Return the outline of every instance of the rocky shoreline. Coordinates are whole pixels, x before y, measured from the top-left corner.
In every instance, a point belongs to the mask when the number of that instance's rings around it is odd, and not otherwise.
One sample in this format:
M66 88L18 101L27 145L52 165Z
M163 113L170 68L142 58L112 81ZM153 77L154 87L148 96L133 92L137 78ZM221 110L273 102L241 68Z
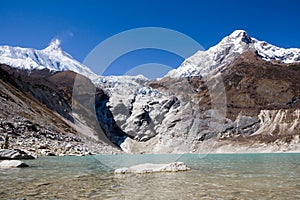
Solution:
M119 149L98 141L93 142L83 138L77 137L75 142L75 140L67 142L65 141L57 141L41 140L28 139L21 142L18 140L13 140L18 142L11 146L14 148L4 149L0 149L0 160L22 159L20 160L29 159L33 159L45 156L81 156L101 154L113 155L114 154L141 154L139 153L127 153ZM297 136L289 143L277 141L274 143L260 143L256 142L251 144L247 144L242 142L234 143L228 140L224 141L216 140L208 140L201 144L200 148L192 152L176 152L179 154L189 153L202 155L213 154L226 154L257 153L300 153L300 140ZM36 143L37 140L41 143Z
M59 140L46 140L45 138L41 139L32 138L32 139L11 139L9 149L1 149L0 151L10 150L14 150L24 152L25 154L33 156L34 158L42 156L72 156L70 155L79 156L87 155L104 154L120 154L124 153L120 150L107 144L97 141L94 142L80 137L70 136L66 138L70 139L65 141ZM1 160L1 155L0 158ZM19 158L22 159L24 158Z
M287 142L279 140L276 141L271 143L261 142L257 142L250 141L247 143L243 141L235 142L233 142L229 140L209 140L204 143L202 143L201 148L194 152L192 153L207 154L233 154L256 153L300 153L300 143L299 136L295 136L290 142Z
M2 151L9 149L15 149L23 152L34 157L45 156L85 155L104 154L119 154L124 153L119 149L109 145L105 143L94 139L79 135L62 133L58 133L54 131L45 129L41 129L29 121L21 122L10 122L2 120L0 124L0 129L2 130L0 133L0 143L2 147Z

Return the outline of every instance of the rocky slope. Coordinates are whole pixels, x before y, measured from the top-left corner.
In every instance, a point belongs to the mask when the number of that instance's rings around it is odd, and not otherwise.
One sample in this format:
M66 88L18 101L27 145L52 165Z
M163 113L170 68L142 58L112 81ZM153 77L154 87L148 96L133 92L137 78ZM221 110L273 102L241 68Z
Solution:
M72 154L76 155L102 153L120 153L119 150L106 143L99 141L96 133L94 133L95 138L78 131L73 123L74 120L71 114L72 87L74 78L77 75L73 72L66 72L50 73L46 70L33 72L29 75L27 71L18 71L6 65L0 65L0 104L1 108L0 117L0 138L2 145L6 137L8 137L8 144L7 148L14 148L24 150L30 154L37 155L68 155Z
M279 142L286 147L279 151L299 150L299 119L292 114L299 109L299 73L300 65L298 61L289 64L291 56L279 62L275 56L271 62L251 46L247 46L250 40L248 35L235 38L240 42L232 41L234 52L227 53L229 57L223 59L222 64L212 65L209 73L199 77L199 73L206 72L201 68L196 74L192 73L185 77L183 73L177 78L169 75L161 80L146 83L149 93L138 94L130 98L123 94L123 98L132 103L128 105L113 101L114 107L124 107L131 108L131 112L125 117L126 121L120 119L121 127L129 133L133 133L134 139L127 138L121 146L127 152L163 153L204 152L215 151L222 148L230 152L230 148L225 149L221 146L234 144L248 149L255 144L257 149L265 145L272 146ZM290 113L285 115L284 125L278 125L278 121L268 125L266 121L261 119L261 115L266 112L275 113ZM225 54L220 49L229 38L225 39L213 49L218 49L213 57ZM280 127L275 129L261 128L271 126ZM295 55L299 49L294 49L293 59ZM185 72L179 68L174 71ZM198 59L197 55L189 59ZM118 115L114 115L118 123ZM184 64L180 67L188 66Z
M177 79L167 78L157 81L150 82L149 85L157 90L165 93L172 91L177 103L169 110L165 114L163 105L156 109L152 104L155 99L142 107L149 107L149 116L153 116L159 109L163 115L162 120L154 128L156 135L150 139L142 143L130 139L126 139L122 147L129 152L143 152L147 153L156 152L172 153L195 152L212 152L222 149L227 152L234 151L254 151L261 148L266 152L269 147L273 147L271 151L278 151L299 150L299 137L300 133L299 128L300 123L298 114L300 106L299 101L300 88L299 81L299 75L300 64L295 64L291 65L285 64L274 64L263 60L258 55L253 52L249 52L243 54L233 63L221 69L221 76L223 80L226 98L226 103L223 108L227 110L223 119L218 117L218 106L212 105L212 98L219 98L216 94L212 94L206 84L207 81L200 77ZM154 117L151 117L152 121L148 124L155 124L159 121ZM224 146L232 146L233 144L237 148L227 148ZM156 105L160 105L157 99ZM241 150L242 146L245 150Z

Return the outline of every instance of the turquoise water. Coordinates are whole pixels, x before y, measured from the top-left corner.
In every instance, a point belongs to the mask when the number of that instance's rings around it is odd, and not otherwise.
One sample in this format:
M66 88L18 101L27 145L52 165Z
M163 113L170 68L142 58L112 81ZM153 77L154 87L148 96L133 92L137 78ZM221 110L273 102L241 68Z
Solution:
M0 169L0 199L250 199L300 199L300 154L211 154L204 157L192 154L187 155L104 155L77 157L73 156L67 157L46 157L33 160L25 160L31 167L20 169ZM148 162L155 163L168 163L176 160L185 162L192 170L186 172L170 173L161 173L138 175L134 174L118 175L113 174L114 169Z

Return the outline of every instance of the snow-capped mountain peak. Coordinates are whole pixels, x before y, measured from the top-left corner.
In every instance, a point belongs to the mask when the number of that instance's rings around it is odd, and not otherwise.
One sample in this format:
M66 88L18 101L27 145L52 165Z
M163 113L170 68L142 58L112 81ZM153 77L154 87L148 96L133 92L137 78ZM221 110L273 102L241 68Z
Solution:
M247 32L243 30L237 30L224 38L216 45L212 47L205 51L199 51L187 59L176 69L169 72L166 76L175 77L179 77L196 76L205 75L211 72L220 67L227 65L231 63L240 55L245 52L250 51L256 51L264 60L269 61L276 60L283 63L287 63L300 62L300 49L294 48L288 49L280 48L263 41L258 40L249 36Z
M42 50L38 50L30 48L26 48L6 46L0 46L0 63L9 65L12 67L26 70L30 71L35 70L49 69L51 71L73 71L85 76L93 80L99 77L89 69L89 68L82 64L67 53L63 51L60 45L60 40L55 39L50 42L49 46Z
M252 38L248 35L246 31L240 30L236 30L231 34L222 39L218 44L212 47L205 51L197 51L194 55L187 59L181 64L179 68L170 71L166 76L177 77L198 76L206 74L219 67L219 66L231 63L237 56L246 51L253 45Z
M242 30L235 30L233 33L228 36L224 38L224 43L227 39L227 41L229 40L236 41L240 41L248 44L251 43L252 43L252 39L251 38L246 31Z
M49 47L47 47L44 49L42 50L45 52L50 52L63 53L63 51L61 47L61 41L59 39L55 38L56 39L52 39L48 46Z

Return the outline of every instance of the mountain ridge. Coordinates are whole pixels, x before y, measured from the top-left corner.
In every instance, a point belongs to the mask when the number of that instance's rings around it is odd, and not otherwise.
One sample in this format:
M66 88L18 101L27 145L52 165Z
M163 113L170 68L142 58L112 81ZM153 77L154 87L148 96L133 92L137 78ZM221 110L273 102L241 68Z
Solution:
M92 72L89 68L85 66L75 59L70 55L62 50L60 46L60 42L57 38L56 40L52 40L50 44L45 49L37 50L32 48L28 48L5 46L0 46L0 63L9 65L12 67L19 69L24 69L29 71L34 70L38 70L47 69L51 71L73 71L88 77L92 80L98 77L95 73Z
M176 69L169 71L166 76L175 77L183 77L204 75L213 71L220 67L232 62L241 54L248 51L257 51L262 58L267 61L278 61L284 63L300 62L300 48L289 48L285 49L270 44L264 41L260 41L249 36L247 32L243 30L235 30L229 35L223 38L219 43L205 51L199 51L187 59ZM70 70L85 76L96 82L101 81L101 76L96 74L90 69L75 59L61 48L59 39L53 39L47 47L41 50L37 50L32 48L26 48L6 46L0 46L0 63L9 65L16 68L30 70L36 69L40 70L45 68L51 71L66 71Z
M283 63L287 63L300 62L300 48L290 48L286 49L277 47L268 43L264 41L260 41L254 38L250 37L246 31L242 30L236 30L228 36L224 37L217 45L211 47L205 51L199 51L187 59L176 69L170 71L166 76L174 77L178 77L199 76L206 75L213 72L218 69L218 68L231 63L241 54L250 51L257 52L259 56L261 56L263 60L268 61L278 61Z

